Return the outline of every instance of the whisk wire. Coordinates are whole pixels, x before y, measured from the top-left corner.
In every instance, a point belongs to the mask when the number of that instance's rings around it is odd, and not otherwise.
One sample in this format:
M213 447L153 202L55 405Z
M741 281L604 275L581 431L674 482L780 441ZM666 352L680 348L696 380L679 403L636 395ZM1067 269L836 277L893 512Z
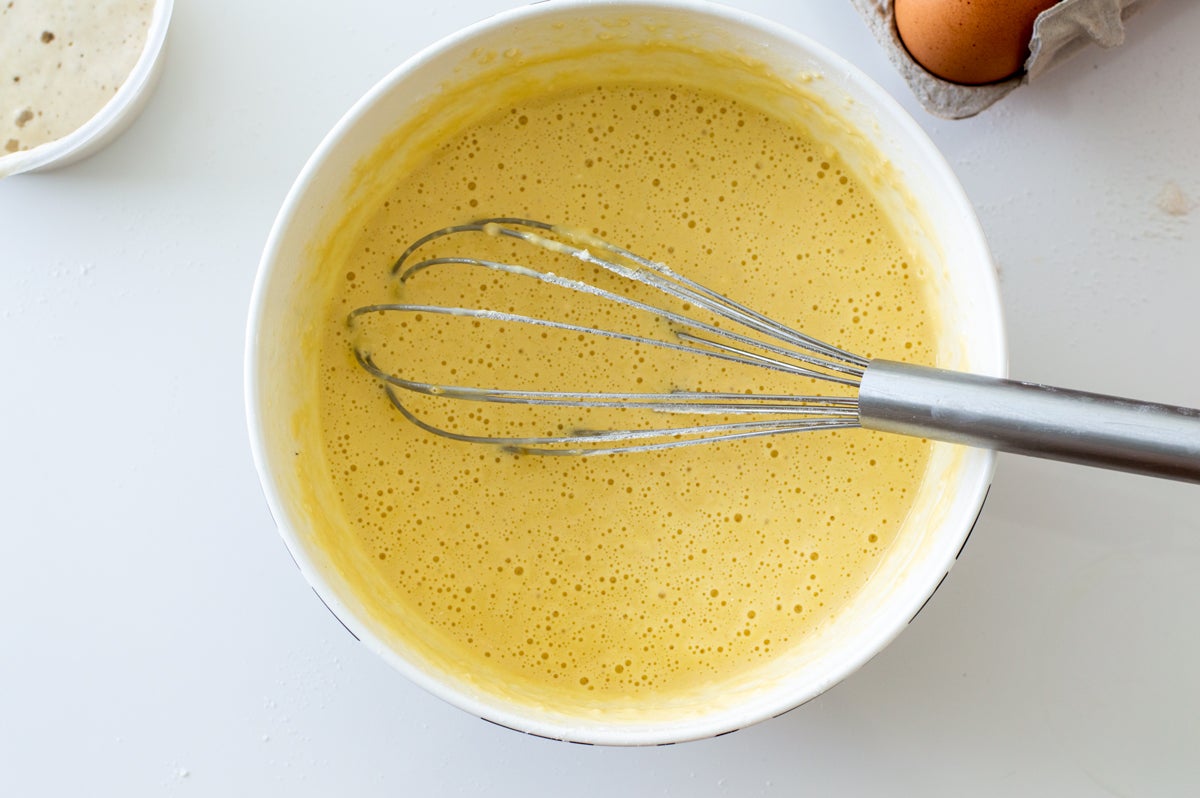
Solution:
M356 350L356 358L362 368L388 385L430 396L505 404L522 404L560 407L637 409L666 413L711 414L727 415L773 413L787 415L815 415L854 418L857 414L856 400L846 397L804 396L777 394L750 394L682 391L663 393L600 392L577 392L534 390L511 390L435 384L405 379L380 368L369 354Z
M806 419L802 421L772 420L705 425L691 425L685 428L645 430L598 430L578 429L560 436L535 436L521 437L479 436L455 432L425 422L403 404L391 386L386 386L386 393L393 406L411 423L427 432L449 439L467 443L498 445L508 452L518 454L584 456L669 450L697 444L772 436L792 432L845 429L859 426L856 419ZM641 444L628 441L669 438ZM596 446L597 442L615 444L610 446Z
M860 372L869 364L869 360L793 329L676 272L664 264L644 257L581 230L534 220L511 217L482 219L473 223L448 227L422 237L404 252L393 267L393 273L399 272L404 262L425 244L445 236L465 232L480 232L494 236L514 238L544 249L566 255L602 268L621 277L655 288L664 293L765 334L858 367ZM594 248L608 253L615 258L600 258L592 253ZM630 261L634 266L624 265L619 261ZM404 274L416 271L416 267L410 267Z
M457 265L473 266L529 278L551 285L593 296L657 316L680 327L694 329L731 340L748 347L757 347L783 357L848 375L855 379L833 379L845 385L857 385L863 368L822 359L745 336L697 320L599 287L586 282L532 269L521 265L482 259L461 257L440 257L419 261L400 273L399 279L404 283L415 274L436 266ZM598 335L661 346L661 341L598 328L569 325L565 323L488 310L393 304L368 306L352 312L351 317L375 310L419 311L510 321ZM659 289L702 308L708 304L704 298L669 289L669 283L652 280L652 275L641 275L635 270L622 270L619 274ZM824 374L788 366L777 360L757 358L758 364L797 374L825 379ZM731 347L718 345L710 340L688 335L687 339L695 343L702 343L730 353L742 351ZM577 259L616 269L616 265L585 254ZM733 362L748 363L747 357L732 357ZM531 238L525 240L538 244L550 239ZM685 352L709 354L696 349L684 347ZM676 330L676 338L684 338L685 334ZM572 248L571 253L584 253Z
M527 325L616 340L856 387L869 361L785 326L658 263L584 232L533 220L503 217L447 227L420 237L403 252L391 269L402 285L420 273L440 267L465 266L526 278L647 313L667 323L675 341L486 308L407 303L379 303L356 308L346 318L349 324L370 313L430 314ZM791 432L840 429L859 426L857 398L739 394L682 390L669 393L573 392L492 388L440 384L412 379L381 368L368 351L355 347L358 364L385 384L389 400L409 421L429 432L464 442L498 444L512 451L542 454L603 454L615 452L654 451L708 442L735 440ZM422 420L400 400L395 388L430 396L492 403L587 408L615 408L679 414L754 415L754 420L648 429L572 430L564 435L532 437L477 436L451 431ZM473 257L439 256L413 261L419 251L437 240L469 233L507 238L602 269L622 279L644 285L683 304L684 312L696 308L764 338L754 337L579 280L519 264Z

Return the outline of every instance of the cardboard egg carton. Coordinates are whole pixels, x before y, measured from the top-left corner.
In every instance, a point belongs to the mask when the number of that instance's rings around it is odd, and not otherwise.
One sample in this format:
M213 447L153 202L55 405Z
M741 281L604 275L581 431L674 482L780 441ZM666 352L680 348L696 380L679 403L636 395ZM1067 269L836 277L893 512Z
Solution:
M906 50L897 31L893 10L894 0L851 0L925 109L938 116L951 119L966 118L977 114L1025 83L1031 82L1084 46L1094 43L1106 48L1121 45L1124 40L1124 21L1154 0L1063 0L1040 14L1036 19L1028 58L1023 72L1004 81L980 86L961 85L938 78L921 67Z

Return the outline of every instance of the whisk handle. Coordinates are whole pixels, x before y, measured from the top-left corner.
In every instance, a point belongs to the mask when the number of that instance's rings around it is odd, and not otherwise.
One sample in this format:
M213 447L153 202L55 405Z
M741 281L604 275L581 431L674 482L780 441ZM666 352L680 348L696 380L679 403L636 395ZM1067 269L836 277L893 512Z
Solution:
M864 428L906 434L1027 455L1191 482L1200 483L1200 410L1145 402L1042 385L987 377L876 359L866 369L859 391L860 423Z

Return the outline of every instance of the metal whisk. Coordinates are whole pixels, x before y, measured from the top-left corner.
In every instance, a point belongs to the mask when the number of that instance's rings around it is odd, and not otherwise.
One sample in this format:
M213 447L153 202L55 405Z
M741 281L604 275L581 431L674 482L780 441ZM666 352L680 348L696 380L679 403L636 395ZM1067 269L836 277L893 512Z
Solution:
M371 352L359 345L354 351L360 365L384 384L392 404L410 421L429 432L460 441L500 445L523 454L582 455L658 450L703 443L797 432L859 427L1200 483L1200 410L1137 401L858 356L789 328L658 263L580 231L527 219L495 218L438 230L418 239L399 258L392 270L402 284L421 272L455 265L475 267L547 284L646 313L665 321L672 336L667 340L488 308L395 303L367 305L348 314L351 327L365 314L428 314L527 325L762 368L857 389L854 396L821 396L678 391L658 393L516 389L425 383L381 368ZM636 409L683 416L688 422L657 429L571 429L560 435L519 437L462 434L421 420L402 400L396 388L437 397L480 402L551 407ZM627 282L659 291L666 303L711 314L712 322L636 298L633 291L610 290L595 284L518 264L458 255L417 259L417 253L430 244L470 233L501 237L597 267ZM696 423L695 416L745 417L745 420Z

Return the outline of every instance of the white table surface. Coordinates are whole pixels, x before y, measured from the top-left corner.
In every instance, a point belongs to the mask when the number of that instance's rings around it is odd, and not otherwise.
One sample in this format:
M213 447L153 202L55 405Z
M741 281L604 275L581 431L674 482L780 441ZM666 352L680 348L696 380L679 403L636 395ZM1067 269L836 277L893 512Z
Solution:
M513 1L442 2L208 0L177 3L165 75L147 111L119 141L92 159L55 173L0 182L0 787L0 795L647 795L1196 796L1200 790L1200 487L1002 456L982 519L952 575L910 629L861 671L799 711L722 738L657 749L605 749L544 741L492 726L428 696L353 641L307 587L273 528L249 454L242 402L243 329L255 267L276 210L307 156L348 106L388 70L424 45ZM1200 64L1200 2L1162 0L1130 22L1127 44L1114 52L1090 49L974 120L947 123L923 113L847 1L744 1L736 4L805 32L855 62L907 106L951 161L980 215L1001 270L1014 376L1200 407ZM1183 216L1169 216L1155 201L1170 180L1197 206Z

